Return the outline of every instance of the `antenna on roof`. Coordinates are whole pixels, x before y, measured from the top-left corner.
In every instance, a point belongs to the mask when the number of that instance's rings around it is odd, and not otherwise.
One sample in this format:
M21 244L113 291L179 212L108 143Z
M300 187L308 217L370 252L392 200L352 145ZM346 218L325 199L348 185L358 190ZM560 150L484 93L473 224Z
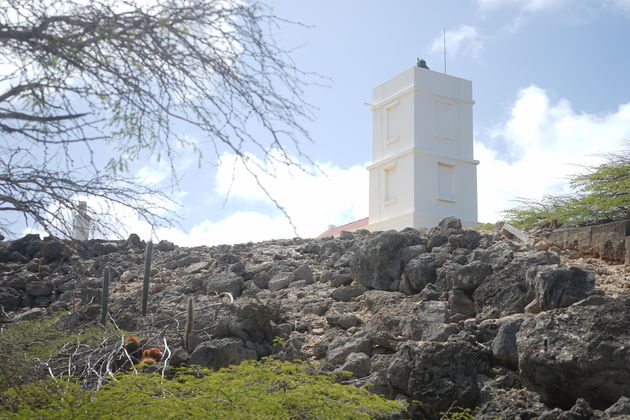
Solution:
M444 72L446 75L446 40L445 42L446 35L445 28L443 28L443 47L444 65Z

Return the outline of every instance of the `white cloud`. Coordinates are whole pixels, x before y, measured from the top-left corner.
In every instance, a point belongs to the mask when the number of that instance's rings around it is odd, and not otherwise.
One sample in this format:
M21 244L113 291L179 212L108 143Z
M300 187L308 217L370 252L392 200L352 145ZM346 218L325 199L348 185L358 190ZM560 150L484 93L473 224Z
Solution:
M228 244L282 238L290 238L295 236L293 228L285 216L273 206L273 202L268 198L242 163L236 159L234 154L225 153L219 158L214 179L214 194L223 199L229 191L229 200L249 202L250 211L240 210L220 218L201 220L185 231L180 227L160 228L154 230L133 211L117 203L109 202L98 197L76 196L75 201L87 201L88 209L122 238L136 232L142 239L166 239L183 246ZM368 172L364 165L356 165L349 168L341 168L330 163L320 163L316 165L304 165L304 171L264 162L252 155L246 155L262 183L273 198L286 209L297 229L298 234L303 237L314 237L325 231L330 224L337 225L368 217ZM142 183L159 184L170 176L170 164L153 160L137 170L136 176ZM174 202L165 202L156 197L145 197L150 204L176 211L177 202L184 206L188 191L179 191L170 195ZM179 171L191 167L192 154L182 152L175 163ZM36 226L25 229L23 233L41 233ZM74 216L64 211L63 216L71 222ZM93 237L103 237L101 233L93 232ZM204 205L200 203L188 203L188 205ZM109 237L114 235L104 232Z
M596 2L587 2L575 0L477 0L478 10L483 14L500 10L504 10L513 11L513 16L503 27L509 32L515 32L519 30L536 15L556 12L559 20L572 24L583 24L590 21L594 17L601 13L622 13L630 17L630 0L607 0Z
M573 0L476 0L482 10L494 9L505 6L516 6L523 12L534 13L549 10L558 7Z
M494 11L504 8L512 8L517 10L513 18L504 25L505 30L512 33L519 31L534 15L555 10L574 2L574 0L476 0L479 6L479 10L483 13Z
M259 179L273 198L286 209L301 236L308 237L316 236L325 230L329 224L341 224L368 216L368 172L363 165L356 165L346 169L335 166L329 163L318 164L320 169L309 165L305 167L305 171L264 163L251 155L247 157L270 173L265 173L260 170L256 172ZM254 201L272 202L257 185L256 180L232 154L223 154L219 161L219 168L216 175L216 193L223 195L229 193L231 197Z
M612 5L615 8L624 12L628 14L630 14L630 0L608 0L608 3Z
M290 238L294 236L291 226L282 215L271 216L253 211L233 213L225 218L215 222L207 220L195 225L188 233L175 228L160 228L157 232L158 238L169 240L181 246L189 246L212 245L257 242L265 240L284 238Z
M462 55L466 55L472 57L478 57L483 48L483 42L477 28L469 25L461 25L453 30L446 31L445 37L446 43L446 50L449 57L454 57ZM444 47L444 34L441 34L435 38L431 46L431 53L436 54L441 54Z
M147 185L156 185L164 181L171 175L171 171L166 162L163 161L159 163L155 162L151 164L146 164L137 171L136 176L140 182L142 182Z
M199 144L198 140L192 137L187 136L183 141L175 141L170 146L170 156L163 156L151 155L146 163L136 170L135 176L138 180L146 185L150 185L154 186L162 183L168 179L172 181L175 179L176 175L180 175L197 163L198 163L199 157L197 150Z
M346 169L328 163L318 164L321 170L307 164L304 171L266 163L251 155L246 155L253 165L268 170L269 175L259 169L255 173L273 198L286 209L297 229L299 235L303 237L314 237L326 230L329 224L339 225L368 216L368 172L363 165L356 165ZM246 200L254 207L263 209L251 211L238 211L218 220L202 220L186 232L177 228L158 228L156 234L158 239L166 239L183 246L230 244L281 238L290 238L296 235L288 220L278 210L273 210L273 203L260 188L253 177L233 154L225 153L220 157L215 178L215 194L225 196L229 191L229 200ZM144 240L152 236L149 225L132 217L124 218L126 227L124 235L133 232L138 233Z
M624 139L630 139L630 103L620 105L616 111L606 114L577 113L568 100L562 100L552 103L547 92L533 85L520 91L507 121L491 131L489 135L495 142L502 142L513 158L508 159L481 143L475 143L475 155L481 162L478 168L479 220L491 222L500 219L499 211L517 205L512 200L521 197L538 199L547 193L569 192L567 177L580 171L580 165L592 165L602 161L600 154L622 150Z

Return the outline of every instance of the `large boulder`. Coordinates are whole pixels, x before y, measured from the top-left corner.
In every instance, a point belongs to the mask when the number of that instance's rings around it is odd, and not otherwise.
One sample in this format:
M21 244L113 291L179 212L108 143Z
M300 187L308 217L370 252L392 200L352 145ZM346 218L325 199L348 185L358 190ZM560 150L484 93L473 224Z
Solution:
M50 239L52 240L46 240L42 242L38 255L43 258L45 262L50 262L58 260L67 257L69 253L64 243L58 240Z
M464 265L456 274L452 280L452 287L461 289L468 292L473 292L488 276L492 274L493 270L491 265L478 261L473 261L468 264Z
M345 362L347 357L352 353L364 353L368 355L372 354L372 344L370 339L363 336L357 337L339 337L335 339L329 344L325 359L332 365L340 365Z
M431 228L430 234L440 234L448 237L453 234L457 234L461 233L462 228L462 224L460 219L454 216L450 216L441 220L436 227Z
M367 354L363 353L350 353L346 358L342 366L335 371L340 372L344 371L352 373L352 377L361 378L366 376L370 374L370 358Z
M295 279L293 272L279 272L272 277L268 282L267 287L273 291L277 291L288 287Z
M33 258L40 251L42 243L41 239L39 234L28 234L23 237L15 240L10 243L8 250L8 254L17 253L29 259Z
M475 317L475 307L473 301L466 294L464 290L460 289L453 289L449 292L448 303L449 311L453 321L458 321Z
M252 300L242 299L236 311L236 316L232 317L221 318L212 332L213 336L219 338L231 336L241 338L244 342L261 343L271 343L273 339L272 328L272 322L277 322L280 317L279 311L269 306Z
M630 297L607 299L605 303L597 305L577 304L565 309L544 312L534 317L524 320L516 336L518 355L518 364L522 377L528 381L532 389L543 394L550 404L569 407L578 397L587 398L590 404L596 409L604 409L614 403L622 396L630 396Z
M478 403L479 409L475 411L475 419L481 420L514 419L526 420L527 419L542 419L539 417L550 410L542 402L539 394L531 392L524 388L520 389L511 389L507 393L505 388L514 383L514 375L509 373L495 378L485 377L485 375L480 375L479 386L480 390ZM582 419L574 417L558 417L564 420L582 420Z
M26 284L26 291L28 295L36 297L39 296L49 296L53 293L54 289L54 285L50 282L46 281L32 281Z
M90 241L90 247L89 249L93 257L98 257L113 253L120 251L119 247L116 243L112 242L106 242L98 240L99 241Z
M408 262L405 267L404 273L408 282L408 286L412 294L413 293L417 293L423 290L425 286L436 282L438 276L436 271L445 264L449 259L451 255L444 253L431 253L429 254L422 254Z
M439 233L434 233L429 236L427 244L427 248L430 252L431 251L435 248L442 247L442 246L447 244L448 240L448 237L443 234Z
M189 363L211 368L216 369L239 364L243 361L257 358L257 354L255 350L245 347L241 340L237 338L223 338L201 343L195 349L190 356Z
M507 241L498 241L486 249L482 248L478 248L472 251L470 255L470 261L480 261L491 265L495 272L503 268L512 261L515 252Z
M492 265L479 261L473 261L463 266L455 263L445 264L442 268L438 270L438 276L436 285L442 290L449 290L453 288L461 289L467 292L472 292L493 272Z
M168 252L173 251L175 248L175 244L166 240L161 240L155 247L156 250L163 252Z
M479 319L483 320L491 318L499 318L511 314L523 312L525 307L531 300L531 298L526 280L526 275L527 267L517 263L508 265L505 269L494 273L486 278L485 282L480 285L473 294L473 300L475 304L475 309Z
M621 396L618 401L605 410L605 414L612 418L618 418L615 416L629 416L627 417L623 417L619 420L630 418L630 397Z
M401 258L404 265L410 261L416 258L422 254L427 253L427 249L425 245L420 244L416 245L408 246L402 250Z
M446 341L449 336L457 332L457 328L453 325L449 324L449 312L446 303L441 301L426 301L417 303L413 306L411 314L403 317L400 321L400 331L404 337L410 340L421 341Z
M401 258L404 247L410 244L406 235L400 233L394 230L382 232L363 241L356 247L353 258L350 263L350 267L352 278L359 283L371 289L386 290L392 291L397 290L402 271L402 262Z
M595 284L594 274L590 272L577 267L565 267L551 266L538 270L531 270L528 274L528 281L535 295L536 302L542 310L547 310L567 307L574 303L586 298L593 293Z
M201 262L202 260L201 256L196 254L181 254L177 256L174 262L174 266L171 268L183 268L188 267L194 264Z
M139 235L135 233L131 233L125 243L126 248L144 248L146 244L140 239Z
M369 323L366 327L373 332L377 332L381 331L386 332L394 336L403 335L411 336L412 335L416 336L416 333L412 333L411 325L415 325L414 316L416 309L416 303L409 301L398 301L393 299L397 296L391 296L392 299L388 301L382 300L375 305L367 299L366 306L372 315ZM407 318L407 333L402 333L403 321ZM441 307L445 306L444 302L440 302ZM388 303L385 304L379 304L384 301ZM376 296L370 296L367 298L373 298ZM414 331L417 327L413 327Z
M481 285L476 288L473 294L476 312L479 319L497 318L516 313L524 313L525 306L533 300L533 294L528 286L526 276L529 269L538 266L558 264L560 260L558 254L542 251L537 252L526 252L516 256L505 268L497 271L485 278Z
M187 274L196 274L209 269L211 265L210 261L199 261L201 262L194 263L185 268L184 268L183 272Z
M492 353L495 361L511 369L516 369L518 365L518 351L516 341L516 335L519 330L523 320L527 316L524 314L515 314L502 319L504 320L492 342Z
M7 312L14 311L20 307L22 302L22 297L20 292L15 289L11 287L0 287L0 311L5 311Z
M307 299L302 299L299 303L298 307L299 311L305 314L314 314L319 316L323 316L326 312L331 304L329 299L322 298L318 296L312 296Z
M397 308L404 301L405 295L401 293L377 290L368 290L362 295L363 303L363 310L367 311L370 313L374 313L383 308Z
M304 264L296 268L296 269L293 273L295 282L296 281L305 280L307 284L310 284L314 282L314 279L313 272L310 266L306 264Z
M469 250L473 250L479 246L481 238L481 234L475 230L465 230L460 233L455 234L451 234L448 238L448 242L449 248L454 249L461 248Z
M2 243L0 243L0 263L6 263L11 261L10 255L12 254L8 251L9 247Z
M240 296L244 287L244 282L243 278L231 272L220 272L209 277L206 283L206 289L207 293L217 293L228 292L232 294L232 296L236 297Z
M446 411L453 406L462 407L474 407L478 399L479 391L477 380L479 373L488 370L488 355L478 348L467 342L448 342L444 343L434 342L409 342L402 346L387 370L387 379L392 386L408 396L432 407L435 412Z
M214 255L214 259L220 264L225 265L229 265L237 263L241 261L239 257L229 252L225 252L227 253L218 253Z
M336 315L326 317L327 322L330 326L334 327L338 327L346 330L349 328L359 326L362 322L360 318L356 315L352 313L348 313L344 314Z

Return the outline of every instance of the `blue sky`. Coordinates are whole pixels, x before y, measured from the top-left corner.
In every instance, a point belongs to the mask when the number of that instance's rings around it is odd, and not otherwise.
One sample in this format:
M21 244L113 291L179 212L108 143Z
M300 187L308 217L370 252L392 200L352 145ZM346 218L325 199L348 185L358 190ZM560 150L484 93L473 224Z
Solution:
M425 58L432 70L443 71L442 30L446 29L447 73L473 81L475 158L481 161L478 170L479 218L484 223L497 221L501 210L515 205L513 199L567 191L566 177L578 170L576 165L598 163L598 153L622 150L624 140L630 137L630 0L544 0L374 1L370 0L318 1L275 0L267 2L278 16L307 25L286 25L276 32L277 41L285 48L296 48L293 57L301 70L316 72L330 79L330 87L311 86L304 92L305 100L317 108L313 120L305 124L315 143L303 143L303 149L323 170L308 174L276 168L277 178L263 178L273 196L285 207L302 237L314 237L330 224L341 224L367 216L368 180L366 166L371 161L372 115L365 103L371 101L372 88L415 64L417 57ZM183 150L178 161L181 179L180 190L173 194L180 202L181 227L158 230L159 239L169 239L184 245L234 243L295 236L286 219L227 155L222 156L217 167L196 165L195 159ZM168 180L168 168L152 161L138 171L154 181ZM148 238L150 230L129 214L127 229Z

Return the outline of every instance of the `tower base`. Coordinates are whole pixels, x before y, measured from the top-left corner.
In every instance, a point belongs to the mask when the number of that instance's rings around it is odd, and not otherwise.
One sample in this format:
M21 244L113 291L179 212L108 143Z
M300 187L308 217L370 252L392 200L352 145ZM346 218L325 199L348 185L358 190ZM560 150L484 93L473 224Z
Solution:
M372 222L371 220L366 228L370 231L382 231L394 229L395 230L401 230L408 227L416 228L429 228L437 226L442 219L448 216L437 216L419 213L410 213L386 220ZM462 227L472 227L479 223L475 221L462 220Z

